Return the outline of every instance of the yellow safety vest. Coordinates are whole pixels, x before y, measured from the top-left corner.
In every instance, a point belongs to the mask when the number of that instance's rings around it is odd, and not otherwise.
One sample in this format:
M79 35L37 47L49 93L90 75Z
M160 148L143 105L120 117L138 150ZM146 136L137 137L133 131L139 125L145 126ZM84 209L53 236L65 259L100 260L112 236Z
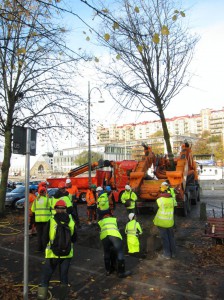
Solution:
M164 228L169 228L174 226L174 206L176 206L176 201L174 198L170 197L161 197L157 199L158 208L159 207L155 217L153 221L156 226Z
M98 222L99 225L101 230L100 235L100 240L102 240L108 236L108 235L111 236L117 237L121 239L122 239L122 237L117 226L117 222L116 218L112 217L107 217L105 218L104 218Z
M62 200L64 200L67 206L68 207L66 208L71 207L73 206L71 201L69 195L67 196L61 197L57 199L53 197L51 199L51 207L52 215L55 215L56 211L54 208L54 207L57 202L57 201Z
M35 222L48 222L49 218L50 220L51 214L50 205L50 201L48 197L44 196L38 196L34 201L32 205L31 210L35 215Z
M45 258L59 258L59 257L55 255L51 249L51 243L52 245L56 235L56 229L58 225L53 216L52 216L49 221L50 222L49 237L49 241L46 248L45 253ZM69 216L70 220L69 222L69 226L71 233L71 237L74 233L75 223L72 218L70 214ZM73 243L71 243L71 250L69 254L70 255L64 256L60 256L60 258L68 258L73 257Z
M121 201L124 205L126 201L130 199L131 200L131 204L128 208L127 206L127 209L134 209L135 207L135 203L137 200L137 196L133 191L129 191L125 190L122 195L121 197Z
M98 197L97 202L97 208L101 210L108 210L109 208L109 200L108 195L105 191L105 193L103 193Z
M142 235L142 230L140 224L135 220L131 220L126 224L125 233L127 234L127 238L128 252L131 253L135 253L140 251L140 245L138 237L138 231L140 235L141 233Z

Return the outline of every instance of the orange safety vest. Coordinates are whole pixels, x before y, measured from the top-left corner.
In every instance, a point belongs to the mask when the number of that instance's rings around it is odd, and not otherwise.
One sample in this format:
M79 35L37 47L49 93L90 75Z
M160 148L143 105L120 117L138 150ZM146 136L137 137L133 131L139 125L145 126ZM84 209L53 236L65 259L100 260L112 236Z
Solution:
M72 185L72 187L70 188L66 188L66 190L67 190L69 194L74 195L76 195L77 197L78 189L76 185Z
M86 194L86 198L87 206L91 206L95 204L96 204L96 200L94 194L92 190L87 190Z

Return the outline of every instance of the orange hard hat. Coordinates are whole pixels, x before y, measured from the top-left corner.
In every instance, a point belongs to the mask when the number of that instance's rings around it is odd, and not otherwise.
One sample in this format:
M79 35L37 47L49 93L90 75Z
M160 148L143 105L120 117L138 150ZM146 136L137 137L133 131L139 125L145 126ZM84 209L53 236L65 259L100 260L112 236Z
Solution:
M58 188L61 189L66 188L66 183L65 182L61 182L58 184Z
M61 199L62 200L57 201L54 207L55 208L60 208L61 207L66 208L67 206L65 201Z

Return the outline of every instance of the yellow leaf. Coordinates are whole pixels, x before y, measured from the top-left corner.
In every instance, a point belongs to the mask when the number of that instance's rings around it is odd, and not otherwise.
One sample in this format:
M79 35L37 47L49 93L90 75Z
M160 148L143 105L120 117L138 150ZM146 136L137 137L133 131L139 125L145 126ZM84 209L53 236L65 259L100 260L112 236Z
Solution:
M25 54L26 52L26 50L23 46L22 48L18 48L17 51L17 55L21 54Z
M121 57L121 55L119 54L117 54L116 58L118 61Z
M108 40L109 42L110 36L107 32L104 36L104 38L107 42Z
M155 33L152 40L155 44L158 44L160 41L159 34Z
M143 46L139 45L138 44L137 48L140 53L143 51Z
M136 6L134 10L136 13L139 13L139 8Z
M177 19L177 15L174 15L172 18L173 21L176 21Z
M114 30L117 29L119 29L119 24L116 22L115 21L112 27Z
M163 25L161 31L162 35L169 35L169 31L167 26Z
M108 9L102 9L103 14L104 13L108 13L109 12Z
M88 35L86 38L86 41L90 41L90 37Z
M175 14L179 14L179 11L177 10L174 11Z
M180 11L180 15L183 17L185 17L185 13L182 11Z
M97 62L98 64L99 60L96 56L94 60L96 61L94 62Z

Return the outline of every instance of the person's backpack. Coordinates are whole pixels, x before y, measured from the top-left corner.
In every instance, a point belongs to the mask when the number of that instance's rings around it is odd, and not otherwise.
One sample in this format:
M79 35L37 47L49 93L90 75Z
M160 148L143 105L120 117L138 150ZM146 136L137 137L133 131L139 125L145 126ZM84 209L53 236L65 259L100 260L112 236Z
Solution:
M51 249L56 256L68 256L71 250L71 232L69 227L67 223L62 223L55 220L57 223L56 233L55 238L51 246Z

